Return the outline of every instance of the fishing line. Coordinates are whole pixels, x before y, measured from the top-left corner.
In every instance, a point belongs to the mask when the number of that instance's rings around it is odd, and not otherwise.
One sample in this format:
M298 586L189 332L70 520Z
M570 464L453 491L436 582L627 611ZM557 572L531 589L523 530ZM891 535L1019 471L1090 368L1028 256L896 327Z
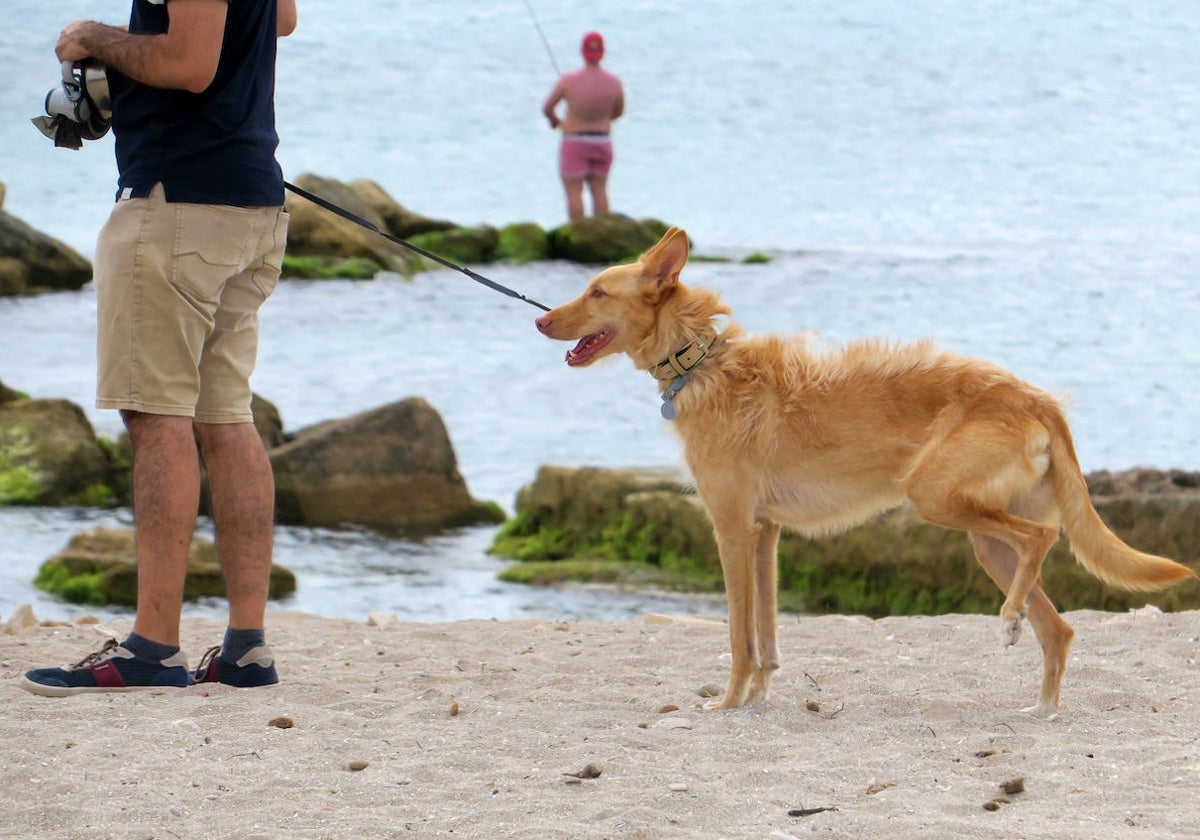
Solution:
M558 66L548 41L542 29L531 5L529 0L524 0L527 9L534 25L545 47L548 56L557 75L561 76L562 73Z
M398 237L381 230L371 222L343 208L289 182L285 181L285 187L295 194L339 216L363 227L393 242L409 249L442 265L462 273L480 284L506 295L523 301L544 311L550 312L550 308L513 290Z

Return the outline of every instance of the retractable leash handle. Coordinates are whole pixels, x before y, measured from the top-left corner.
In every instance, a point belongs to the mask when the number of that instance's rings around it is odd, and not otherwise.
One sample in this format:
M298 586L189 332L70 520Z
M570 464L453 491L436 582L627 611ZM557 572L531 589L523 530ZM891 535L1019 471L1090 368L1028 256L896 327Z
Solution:
M445 266L464 274L471 279L485 286L508 296L518 299L547 312L551 309L513 290L398 237L379 229L376 225L346 209L289 182L285 181L285 187L290 191L341 217L361 226L391 241Z

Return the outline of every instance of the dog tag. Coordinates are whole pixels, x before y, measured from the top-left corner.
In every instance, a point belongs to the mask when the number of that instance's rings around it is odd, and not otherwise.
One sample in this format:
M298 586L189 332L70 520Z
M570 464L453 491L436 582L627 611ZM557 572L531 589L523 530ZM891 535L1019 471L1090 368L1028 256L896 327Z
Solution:
M663 403L660 411L665 420L674 420L677 416L677 412L673 400L676 395L691 378L691 374L685 374L674 379L664 391L661 396Z

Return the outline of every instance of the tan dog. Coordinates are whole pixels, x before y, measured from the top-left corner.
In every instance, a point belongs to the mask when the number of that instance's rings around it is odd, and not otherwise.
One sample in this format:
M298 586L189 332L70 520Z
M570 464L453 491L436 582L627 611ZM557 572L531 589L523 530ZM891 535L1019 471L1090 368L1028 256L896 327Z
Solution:
M686 462L714 526L727 593L732 665L726 694L710 706L731 709L766 693L780 661L776 640L776 549L781 526L815 537L844 530L906 500L928 522L969 533L979 563L1007 596L1000 611L1003 645L1016 643L1026 611L1044 652L1044 676L1037 704L1027 711L1049 716L1056 713L1068 650L1074 634L1040 587L1041 564L1063 527L1079 562L1100 580L1129 589L1155 590L1198 575L1178 562L1132 550L1107 529L1091 504L1062 411L1054 398L994 365L946 353L927 342L905 345L861 341L822 353L805 337L747 336L732 322L719 329L716 321L731 312L715 293L679 282L689 252L686 233L674 227L636 263L608 268L593 279L580 297L537 318L537 328L549 338L580 341L566 356L567 365L582 366L619 352L658 378L666 415L683 441Z

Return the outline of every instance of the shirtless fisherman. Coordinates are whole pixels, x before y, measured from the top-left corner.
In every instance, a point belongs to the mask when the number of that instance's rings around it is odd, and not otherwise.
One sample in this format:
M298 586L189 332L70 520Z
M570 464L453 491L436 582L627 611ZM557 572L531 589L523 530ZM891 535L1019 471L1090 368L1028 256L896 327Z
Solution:
M603 36L596 32L588 32L582 40L581 51L585 64L584 68L561 75L544 103L543 112L553 129L562 128L562 136L559 157L559 168L566 195L569 219L574 221L584 216L582 192L585 181L592 198L593 216L609 212L606 184L613 159L613 150L610 134L611 122L621 116L624 110L624 95L620 78L599 66L604 54ZM565 98L567 105L566 117L560 120L556 112L557 104Z

